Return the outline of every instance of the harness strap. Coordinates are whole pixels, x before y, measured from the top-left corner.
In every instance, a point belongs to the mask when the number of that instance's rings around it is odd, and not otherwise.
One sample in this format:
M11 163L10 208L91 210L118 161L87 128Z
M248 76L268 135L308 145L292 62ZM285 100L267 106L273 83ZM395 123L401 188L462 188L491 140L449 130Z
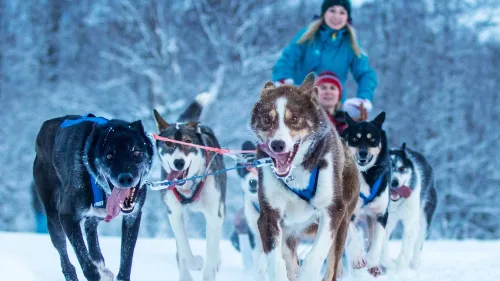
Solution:
M282 180L285 185L287 188L298 196L305 201L308 202L314 197L317 187L318 178L319 174L319 168L316 166L312 171L310 177L308 185L306 189L298 189L291 187Z
M382 180L383 179L383 175L381 175L370 190L370 193L368 197L364 194L361 192L360 191L360 196L363 200L363 204L362 207L366 206L369 203L374 199L380 189Z
M252 201L252 204L255 209L259 214L260 212L260 207L258 202Z
M89 113L88 114L77 119L72 120L70 119L66 119L60 126L60 128L65 128L84 122L92 122L101 125L105 125L109 120L106 119L101 117L97 117L93 114Z
M171 186L171 189L178 201L182 204L188 204L193 202L197 200L199 197L204 186L207 177L204 177L200 183L197 186L194 191L194 195L190 197L186 197L179 193L179 191L174 187L176 186ZM205 149L206 159L206 169L208 169L208 166L210 162L209 157L209 151Z

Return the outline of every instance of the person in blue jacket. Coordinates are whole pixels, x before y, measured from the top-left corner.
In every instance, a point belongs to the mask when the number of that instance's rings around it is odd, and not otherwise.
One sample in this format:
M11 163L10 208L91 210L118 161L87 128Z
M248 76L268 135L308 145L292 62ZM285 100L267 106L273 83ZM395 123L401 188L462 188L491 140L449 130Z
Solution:
M356 97L347 99L345 91L342 96L343 110L347 111L350 115L355 117L359 116L359 108L361 103L368 112L372 109L373 94L378 83L376 73L370 66L367 55L363 53L359 45L354 28L351 25L352 21L351 14L351 4L349 0L325 0L322 5L320 18L312 22L308 28L301 30L284 50L274 67L272 72L273 80L280 84L301 84L305 77L311 72L318 74L324 71L331 71L337 74L344 87L348 77L349 69L359 88Z

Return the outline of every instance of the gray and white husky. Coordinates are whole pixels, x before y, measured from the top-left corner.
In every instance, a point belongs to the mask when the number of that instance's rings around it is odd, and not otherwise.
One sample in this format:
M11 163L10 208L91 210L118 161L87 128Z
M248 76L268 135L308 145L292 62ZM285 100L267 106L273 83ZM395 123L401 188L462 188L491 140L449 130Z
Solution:
M166 204L170 224L175 236L177 248L177 258L181 281L192 281L190 270L200 270L203 266L203 281L214 281L221 261L220 250L219 246L221 238L222 225L225 213L226 177L225 173L204 177L202 181L194 182L186 179L224 169L224 163L221 155L188 145L172 143L158 140L156 143L162 166L162 175L164 179L179 181L168 190L162 190L162 200ZM176 123L167 123L155 109L154 113L160 136L194 145L220 148L217 138L209 127L198 123L202 110L208 104L210 96L202 95L197 96L196 102L191 103L185 111L181 114ZM206 220L206 252L205 263L202 257L193 255L185 229L183 217L187 210L194 212L201 212Z
M404 142L401 148L390 150L390 155L392 167L392 176L390 193L389 215L386 230L386 237L384 245L383 265L389 268L397 267L397 270L418 269L420 262L420 257L423 243L427 236L431 221L437 205L437 196L432 168L422 154L409 149ZM387 243L393 230L400 220L404 228L401 251L395 263L388 255L387 248Z

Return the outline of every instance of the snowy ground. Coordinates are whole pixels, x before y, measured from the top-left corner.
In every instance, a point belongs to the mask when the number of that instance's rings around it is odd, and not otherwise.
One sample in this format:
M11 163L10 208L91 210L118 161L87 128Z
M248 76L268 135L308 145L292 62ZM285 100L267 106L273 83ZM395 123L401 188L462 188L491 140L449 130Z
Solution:
M398 276L392 274L375 279L380 281L420 280L453 281L468 280L495 281L500 280L500 241L481 242L477 241L429 241L424 246L421 270L410 278ZM0 264L1 280L32 281L64 281L60 268L58 254L52 245L48 236L23 233L0 233ZM132 280L141 281L178 280L178 275L175 258L175 242L171 239L150 239L140 238L137 244L132 273ZM243 270L242 263L240 256L232 247L228 241L222 241L223 264L218 275L218 281L242 281L251 280L250 275ZM116 274L119 264L120 241L118 237L101 237L101 246L108 267ZM195 253L204 255L204 240L192 240L192 248ZM80 280L84 280L80 267L71 248L69 248L69 255L78 272ZM401 243L395 242L390 246L395 257ZM195 281L201 279L200 272L195 272L193 276Z

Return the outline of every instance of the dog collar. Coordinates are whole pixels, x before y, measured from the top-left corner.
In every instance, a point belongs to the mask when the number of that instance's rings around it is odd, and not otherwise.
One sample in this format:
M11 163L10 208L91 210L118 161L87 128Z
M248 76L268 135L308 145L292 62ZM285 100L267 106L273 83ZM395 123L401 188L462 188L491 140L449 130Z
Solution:
M309 180L308 186L304 189L299 189L291 187L282 179L282 181L288 189L294 193L302 199L307 202L311 202L310 201L315 194L317 188L317 184L319 173L319 169L317 165L312 171Z
M106 203L107 197L105 191L98 185L96 178L89 173L90 180L92 189L93 201L93 207L98 208L106 208ZM99 125L105 125L109 120L101 117L97 117L93 114L89 113L85 115L73 120L69 119L64 120L62 124L61 122L60 128L67 128L80 123L85 122L90 122L95 123Z
M368 197L361 192L360 191L360 196L363 200L363 204L362 207L364 207L374 199L380 189L382 180L383 179L383 175L381 175L370 190L370 193Z

